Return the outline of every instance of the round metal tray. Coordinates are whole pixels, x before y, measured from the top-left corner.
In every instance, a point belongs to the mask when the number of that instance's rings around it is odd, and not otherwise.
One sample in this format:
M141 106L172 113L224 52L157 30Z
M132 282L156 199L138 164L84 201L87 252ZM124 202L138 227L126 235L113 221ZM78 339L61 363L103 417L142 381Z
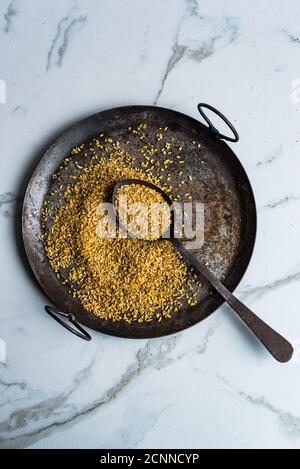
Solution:
M80 303L69 294L68 289L57 277L51 268L45 253L43 242L41 238L41 225L40 212L45 196L48 198L53 184L52 175L59 166L63 158L68 155L73 147L89 141L98 134L105 133L121 143L125 140L129 143L130 151L138 158L140 150L134 135L128 133L128 127L134 127L143 122L147 123L147 139L153 142L159 129L167 127L169 136L179 145L184 147L185 163L179 168L192 176L192 182L188 185L194 201L204 202L205 206L205 241L203 247L192 252L201 260L209 263L209 268L232 292L240 281L249 263L254 246L256 231L256 209L252 189L246 173L236 155L222 139L237 141L239 137L232 125L221 113L210 106L203 104L198 107L209 126L207 126L188 116L168 109L149 106L132 106L110 109L88 117L64 132L46 152L40 161L31 178L26 191L23 207L22 225L24 245L30 265L41 287L55 305L75 326L78 322L95 330L115 336L133 338L148 338L162 336L180 331L197 323L216 310L223 302L222 298L203 281L201 299L196 306L182 310L161 322L154 321L128 324L124 321L115 322L98 318L90 312L85 311ZM208 108L218 114L231 127L234 137L226 137L218 132L204 113L204 108ZM177 184L179 177L175 166L171 173L173 187ZM50 201L54 207L59 201L54 196ZM77 335L87 339L89 335L83 336L82 327ZM54 309L51 315L61 322ZM69 329L73 329L70 324L66 323ZM157 158L166 158L162 155Z

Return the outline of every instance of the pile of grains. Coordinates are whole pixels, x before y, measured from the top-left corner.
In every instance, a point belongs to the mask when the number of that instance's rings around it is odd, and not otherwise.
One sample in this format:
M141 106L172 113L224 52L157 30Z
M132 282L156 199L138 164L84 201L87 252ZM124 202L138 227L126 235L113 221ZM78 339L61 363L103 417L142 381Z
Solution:
M132 237L149 240L156 240L160 238L166 233L170 226L171 220L171 214L169 206L161 194L154 189L141 184L127 184L120 187L117 192L115 201L120 221L127 229L128 234Z
M43 237L46 253L52 268L74 297L78 299L86 310L101 318L116 321L160 321L176 313L185 304L193 305L197 303L198 281L195 275L189 272L182 258L168 240L152 241L140 239L100 238L97 234L97 226L99 219L98 207L101 202L105 202L114 185L121 179L142 179L157 185L170 194L172 190L168 183L168 158L160 169L155 160L155 153L159 150L150 145L144 145L142 163L138 166L133 155L109 137L101 135L90 142L88 149L83 145L76 147L63 161L59 169L53 176L53 183L42 210L42 219ZM143 123L135 129L129 129L139 137L147 125ZM54 195L60 202L59 205L51 206L51 199Z

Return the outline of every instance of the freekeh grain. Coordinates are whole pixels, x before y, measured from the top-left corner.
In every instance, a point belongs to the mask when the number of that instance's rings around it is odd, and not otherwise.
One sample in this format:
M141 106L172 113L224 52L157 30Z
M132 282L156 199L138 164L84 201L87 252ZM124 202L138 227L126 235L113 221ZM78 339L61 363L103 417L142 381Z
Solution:
M170 208L160 193L154 189L141 184L125 184L118 189L116 196L116 208L119 213L119 218L122 224L126 225L128 233L132 237L149 240L156 240L162 237L169 230L171 222L171 215Z
M80 301L84 309L101 318L116 321L160 321L171 316L181 309L182 302L193 306L197 301L197 281L190 273L180 255L168 240L152 241L137 239L101 238L97 233L99 218L98 208L100 203L105 202L112 188L120 179L139 179L151 182L171 193L167 180L159 179L163 173L155 158L156 149L146 144L147 148L142 148L144 159L140 168L135 167L134 157L111 138L100 135L91 144L89 148L92 154L85 164L73 162L71 157L87 150L84 145L79 145L64 160L53 178L60 189L63 181L62 175L68 166L73 164L74 170L69 183L64 186L63 199L61 204L51 216L50 227L46 222L50 217L46 199L42 213L44 224L44 245L51 267L69 288L69 292ZM137 138L144 139L145 123L130 131L137 134Z

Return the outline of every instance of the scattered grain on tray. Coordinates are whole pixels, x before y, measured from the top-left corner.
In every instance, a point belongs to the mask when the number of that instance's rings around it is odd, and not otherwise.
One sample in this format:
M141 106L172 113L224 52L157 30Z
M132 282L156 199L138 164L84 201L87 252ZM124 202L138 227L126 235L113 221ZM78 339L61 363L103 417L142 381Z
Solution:
M155 158L159 150L149 142L142 143L148 148L141 148L144 164L139 166L134 156L111 137L101 134L88 145L78 145L68 154L52 178L55 189L51 188L51 194L58 192L62 201L60 206L51 209L46 197L42 211L45 248L51 267L67 286L71 294L80 301L84 309L101 318L116 321L160 321L164 318L169 318L182 308L183 304L195 305L199 298L199 282L188 270L180 255L168 240L154 241L139 239L130 239L100 238L96 231L99 220L98 205L106 200L109 193L118 180L129 178L141 179L154 183L172 195L173 199L181 199L183 195L178 186L177 191L171 188L165 176L161 179L163 165ZM129 128L128 131L139 139L144 140L147 124L143 123L135 128ZM160 129L156 137L159 142L164 138L165 129ZM76 165L73 159L81 155L86 159ZM72 178L66 183L66 175L73 168Z

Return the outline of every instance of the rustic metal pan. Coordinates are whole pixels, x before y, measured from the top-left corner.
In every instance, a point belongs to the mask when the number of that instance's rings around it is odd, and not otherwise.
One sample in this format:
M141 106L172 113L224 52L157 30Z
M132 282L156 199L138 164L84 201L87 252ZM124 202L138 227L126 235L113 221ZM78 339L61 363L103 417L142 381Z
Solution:
M180 331L197 323L216 310L223 302L222 298L204 282L200 301L196 306L183 309L170 318L160 322L136 323L128 324L124 321L114 322L102 319L84 310L79 301L73 298L68 292L68 288L57 277L50 267L41 238L41 227L40 212L45 196L54 208L58 203L57 195L49 196L53 184L52 177L62 160L74 147L90 140L99 133L106 133L121 142L125 139L131 146L131 150L138 158L139 150L135 141L128 132L128 127L133 127L142 122L148 122L148 139L153 142L159 129L167 127L169 133L179 145L184 146L186 163L180 168L192 175L189 191L193 193L193 199L205 203L205 242L203 248L193 251L200 261L209 263L209 267L228 289L233 291L241 279L249 263L253 250L256 233L256 209L252 189L246 173L236 155L223 140L237 142L239 138L237 132L225 116L211 106L201 103L197 108L209 126L207 126L188 116L172 110L150 106L130 106L111 109L93 115L81 121L63 133L46 152L40 161L31 178L24 198L22 225L24 245L30 265L40 285L57 308L47 307L47 312L71 331L88 341L91 337L78 323L107 334L130 338L149 338L162 336ZM232 136L226 136L218 132L204 112L205 107L216 114L231 128ZM176 185L179 178L176 169L172 174L172 186Z

